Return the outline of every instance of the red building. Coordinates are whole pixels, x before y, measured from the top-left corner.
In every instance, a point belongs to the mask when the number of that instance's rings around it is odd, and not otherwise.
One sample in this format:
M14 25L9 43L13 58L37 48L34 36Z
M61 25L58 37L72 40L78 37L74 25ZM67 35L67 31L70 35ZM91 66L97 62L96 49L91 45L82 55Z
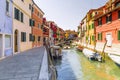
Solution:
M33 41L32 45L33 47L37 47L43 45L43 33L42 29L43 19L42 21L44 13L35 3L32 7L32 20L29 21L31 21L32 29Z
M97 45L99 46L95 46L100 50L102 50L103 47L106 41L107 41L107 43L106 52L110 53L108 52L114 53L118 51L120 47L120 0L116 0L113 2L111 2L111 0L110 1L106 3L104 10L105 13L96 17L95 20L96 35Z

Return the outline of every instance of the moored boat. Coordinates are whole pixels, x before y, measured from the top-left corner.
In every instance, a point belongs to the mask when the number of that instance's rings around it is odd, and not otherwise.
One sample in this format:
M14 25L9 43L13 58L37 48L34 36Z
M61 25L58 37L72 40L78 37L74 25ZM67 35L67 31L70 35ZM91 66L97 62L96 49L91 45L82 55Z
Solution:
M90 60L96 60L101 62L102 60L102 56L98 53L93 51L86 48L84 48L83 51L84 55Z
M78 46L77 49L78 51L82 52L83 51L83 47L82 46Z
M120 55L117 55L109 53L108 55L119 67L120 65Z

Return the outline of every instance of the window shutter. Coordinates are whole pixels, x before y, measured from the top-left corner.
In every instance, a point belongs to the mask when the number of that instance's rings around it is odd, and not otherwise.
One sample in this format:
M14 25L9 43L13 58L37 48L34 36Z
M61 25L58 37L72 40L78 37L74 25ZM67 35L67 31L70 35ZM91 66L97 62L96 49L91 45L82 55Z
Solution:
M94 41L95 40L95 36L93 35L92 37L92 41Z
M94 24L92 22L92 29L94 29Z
M19 13L20 15L20 11L18 9L14 8L14 18L18 20L19 20L20 16Z
M26 42L26 33L24 31L24 42Z
M118 32L118 40L120 40L120 29Z
M21 34L21 42L25 41L23 39L23 35L24 35L22 31Z
M21 11L21 22L23 22L23 13Z
M32 26L32 19L29 19L29 26Z
M120 9L118 12L118 19L120 19Z
M36 21L32 20L32 26L35 26L35 22Z
M6 0L6 12L9 12L9 2Z
M40 41L40 36L38 36L38 41Z

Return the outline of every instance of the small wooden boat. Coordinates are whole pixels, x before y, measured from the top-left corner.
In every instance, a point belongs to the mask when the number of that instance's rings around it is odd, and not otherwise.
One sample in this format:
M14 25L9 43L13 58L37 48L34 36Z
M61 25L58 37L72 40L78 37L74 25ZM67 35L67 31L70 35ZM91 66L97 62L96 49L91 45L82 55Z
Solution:
M78 46L77 49L78 51L82 52L83 51L83 47L82 46Z
M108 55L119 67L120 65L120 56L118 55L108 53Z
M71 47L67 45L66 45L62 48L65 49L70 49Z

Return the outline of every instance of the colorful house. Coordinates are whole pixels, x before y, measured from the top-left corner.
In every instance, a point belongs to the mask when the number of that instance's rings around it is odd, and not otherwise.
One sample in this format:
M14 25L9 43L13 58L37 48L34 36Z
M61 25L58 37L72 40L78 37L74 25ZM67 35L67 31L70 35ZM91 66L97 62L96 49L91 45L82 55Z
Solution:
M11 55L12 53L13 55L13 49L12 42L13 44L12 39L12 9L13 3L12 5L12 0L0 0L0 12L1 10L0 15L0 58Z
M43 43L44 43L49 40L49 25L47 21L46 22L46 18L43 18Z
M79 26L79 33L80 39L79 37L80 41L80 45L85 46L87 46L87 20L86 15L82 20Z
M106 41L107 41L107 45L105 46L107 46L105 50L105 52L110 53L119 54L120 48L120 0L116 0L112 2L111 0L107 2L105 6L104 11L105 13L101 15L97 16L96 15L95 22L96 32L97 46L96 45L97 50L102 51L102 49Z
M14 50L12 51L16 52L14 53L24 51L32 48L32 43L31 36L32 38L31 34L32 35L30 22L31 16L31 14L33 2L32 0L13 0L13 43L14 41L13 46Z
M43 45L43 25L42 27L43 22L43 18L44 12L34 3L32 6L32 19L30 20L31 22L32 30L33 42L32 46L35 47L37 47Z

